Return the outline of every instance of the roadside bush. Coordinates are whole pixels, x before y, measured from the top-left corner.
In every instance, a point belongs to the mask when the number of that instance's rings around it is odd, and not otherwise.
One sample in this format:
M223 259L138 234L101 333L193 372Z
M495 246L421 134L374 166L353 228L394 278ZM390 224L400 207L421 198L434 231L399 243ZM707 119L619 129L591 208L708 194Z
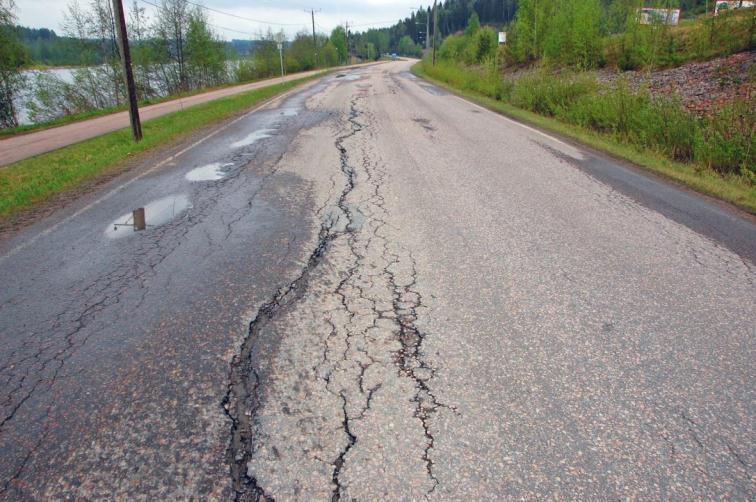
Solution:
M695 143L695 158L721 174L729 174L742 175L749 179L751 183L756 183L756 104L752 98L750 101L741 101L729 106L724 107L712 117L704 120L705 125L697 135Z
M483 63L486 59L491 58L495 55L498 45L496 32L490 27L475 29L471 34L457 35L451 35L446 38L439 49L439 58L454 61L461 61L468 65L474 65Z
M438 55L440 59L443 59L455 61L461 61L464 57L464 53L467 43L467 39L461 35L449 35L443 42L438 50Z
M491 27L485 27L478 30L472 38L472 44L475 50L475 62L480 63L484 62L487 59L494 57L498 47L497 34Z
M514 105L546 116L560 116L565 114L571 105L581 97L595 92L597 85L595 79L583 74L564 74L557 77L550 75L545 71L541 70L522 77L516 81L511 94L511 100Z

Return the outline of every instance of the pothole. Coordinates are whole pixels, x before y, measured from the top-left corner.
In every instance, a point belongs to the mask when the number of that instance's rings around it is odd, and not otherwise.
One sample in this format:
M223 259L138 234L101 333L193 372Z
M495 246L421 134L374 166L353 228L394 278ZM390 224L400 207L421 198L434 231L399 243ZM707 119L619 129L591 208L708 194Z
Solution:
M219 163L212 163L207 165L195 168L188 172L185 176L186 179L191 182L208 181L214 181L219 180L226 176L225 168L234 164L228 163L223 164Z
M189 197L185 194L179 194L158 199L151 202L144 206L147 231L152 227L162 225L172 220L177 216L190 207ZM112 222L105 230L105 235L110 238L118 238L134 234L135 230L133 226L133 215L131 212L123 215Z
M262 139L268 138L272 136L276 129L261 129L251 133L244 138L231 144L231 148L238 148L250 145Z

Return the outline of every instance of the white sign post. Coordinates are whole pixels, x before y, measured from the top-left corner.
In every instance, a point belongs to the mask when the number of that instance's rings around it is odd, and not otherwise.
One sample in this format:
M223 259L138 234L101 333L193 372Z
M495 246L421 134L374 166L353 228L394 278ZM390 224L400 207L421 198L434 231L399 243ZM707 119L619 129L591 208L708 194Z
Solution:
M501 46L501 44L506 44L506 39L507 33L505 32L498 32L498 42Z
M283 79L284 75L284 70L282 54L283 48L283 43L279 42L278 41L277 46L277 47L279 51L280 60L281 72L281 76Z

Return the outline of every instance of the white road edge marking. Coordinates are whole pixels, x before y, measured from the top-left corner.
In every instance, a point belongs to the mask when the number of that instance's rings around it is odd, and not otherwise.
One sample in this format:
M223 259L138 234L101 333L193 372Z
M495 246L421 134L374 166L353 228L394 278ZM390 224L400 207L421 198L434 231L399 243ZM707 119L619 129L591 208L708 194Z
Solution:
M267 106L269 106L285 97L291 93L302 90L302 87L297 87L272 98L255 107L246 113L217 129L176 153L164 159L150 168L130 179L83 207L49 227L41 231L31 238L26 241L21 243L0 257L0 263L13 256L34 243L42 237L48 235L61 226L84 213L93 207L101 203L135 182L196 147L252 114Z
M450 94L455 98L469 105L471 105L479 109L492 114L510 123L542 136L567 148L578 153L583 157L585 157L582 151L572 145L568 144L561 140L539 130L519 122L499 113L497 113L485 107L456 95L457 94Z

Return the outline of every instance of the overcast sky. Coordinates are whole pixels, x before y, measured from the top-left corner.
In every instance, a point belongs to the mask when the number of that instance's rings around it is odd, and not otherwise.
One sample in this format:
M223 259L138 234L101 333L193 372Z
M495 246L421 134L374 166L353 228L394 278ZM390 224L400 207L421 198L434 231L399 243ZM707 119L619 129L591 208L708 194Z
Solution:
M419 0L193 0L212 8L246 18L280 24L262 24L208 11L210 21L222 37L226 39L238 38L243 39L252 37L261 29L267 30L268 25L276 31L283 28L289 37L303 29L311 30L311 21L309 12L304 11L312 8L321 10L315 14L316 29L321 32L329 32L334 27L347 21L359 31L372 27L381 27L388 26L401 18L409 16L412 8L429 2ZM16 12L19 24L36 28L44 27L53 29L60 34L64 10L70 0L16 0ZM139 4L147 9L148 15L155 10L149 3L159 3L160 0L136 0ZM123 0L125 6L129 9L135 0ZM78 0L83 7L90 0Z

